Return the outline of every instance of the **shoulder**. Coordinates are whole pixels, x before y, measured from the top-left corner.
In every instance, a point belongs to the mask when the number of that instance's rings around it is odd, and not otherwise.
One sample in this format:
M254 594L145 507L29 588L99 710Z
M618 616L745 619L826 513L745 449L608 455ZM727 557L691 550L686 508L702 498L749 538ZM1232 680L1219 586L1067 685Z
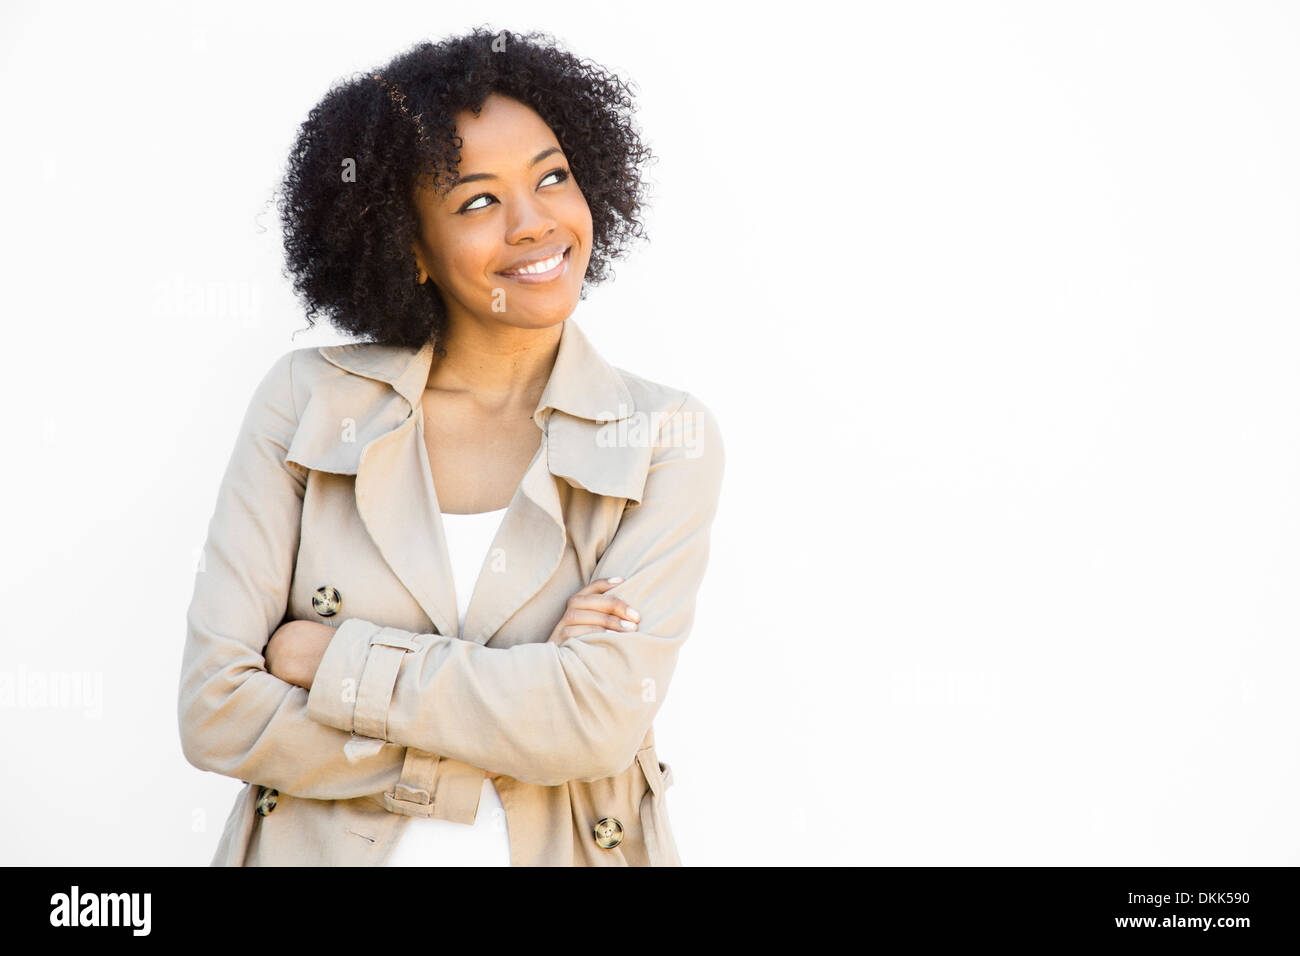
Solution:
M286 449L286 460L307 469L355 475L361 450L370 441L398 427L410 415L406 401L381 377L410 362L411 352L375 344L363 343L340 346L311 346L288 350L272 362L253 398L249 415L272 428Z
M385 383L374 376L390 375L409 364L414 354L412 350L372 343L353 343L328 346L309 346L291 350L288 355L296 388L309 395L314 389L354 381Z
M620 376L632 397L634 408L648 419L656 432L667 426L681 427L692 422L700 426L706 425L718 435L717 440L721 442L717 419L710 407L694 393L669 385L653 381L622 368L614 367L614 371Z
M634 413L627 419L606 424L605 428L616 427L627 432L623 439L634 443L638 438L653 444L652 467L670 461L690 461L698 483L712 486L715 493L721 480L725 459L725 448L719 423L712 409L695 394L680 388L651 380L615 366L614 371L622 378L633 400Z
M387 383L368 374L381 374L410 362L412 350L370 343L358 343L332 346L306 346L289 350L274 359L263 375L257 392L267 398L290 396L292 408L300 412L307 407L315 396L345 393L357 399L366 393L375 398L387 393Z

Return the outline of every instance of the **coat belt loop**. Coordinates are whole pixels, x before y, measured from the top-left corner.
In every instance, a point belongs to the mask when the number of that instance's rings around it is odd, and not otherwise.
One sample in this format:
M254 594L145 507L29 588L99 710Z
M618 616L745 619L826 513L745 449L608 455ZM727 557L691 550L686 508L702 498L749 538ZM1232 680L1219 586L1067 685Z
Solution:
M440 762L434 797L434 818L470 825L475 822L485 779L484 770L464 762L443 756Z
M392 793L383 793L384 805L389 811L397 814L421 817L433 817L435 784L439 764L441 759L440 755L432 754L407 747L400 778Z
M370 637L368 654L357 689L353 718L353 729L356 734L382 740L387 739L387 720L393 691L403 656L410 651L416 650L420 647L400 630L383 627Z
M661 771L661 767L668 768L658 762L655 750L653 746L644 748L637 752L636 759L641 768L647 782L656 796L661 796L664 791L671 783L671 771L666 775Z
M408 747L399 781L392 792L383 794L384 805L390 812L402 815L433 818L469 825L475 823L484 779L484 771L460 761Z

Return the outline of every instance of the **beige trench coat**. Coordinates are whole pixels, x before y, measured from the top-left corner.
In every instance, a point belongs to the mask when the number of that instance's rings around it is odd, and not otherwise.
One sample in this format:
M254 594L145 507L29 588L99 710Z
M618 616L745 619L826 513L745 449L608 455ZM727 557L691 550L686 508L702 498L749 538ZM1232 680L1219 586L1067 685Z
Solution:
M413 815L473 823L485 771L496 771L514 865L681 865L664 803L672 772L655 751L652 721L666 696L678 654L691 629L723 473L723 443L711 413L696 397L607 365L570 318L563 327L555 364L533 417L543 435L484 563L460 634L453 581L425 445L422 402L433 350L359 344L291 350L274 363L253 395L221 484L190 606L179 691L179 724L183 753L194 766L244 781L211 865L383 865ZM641 612L635 633L604 630L556 644L547 641L570 596L597 577L625 577L610 592ZM337 626L309 692L269 674L262 652L271 634L286 620L312 620Z

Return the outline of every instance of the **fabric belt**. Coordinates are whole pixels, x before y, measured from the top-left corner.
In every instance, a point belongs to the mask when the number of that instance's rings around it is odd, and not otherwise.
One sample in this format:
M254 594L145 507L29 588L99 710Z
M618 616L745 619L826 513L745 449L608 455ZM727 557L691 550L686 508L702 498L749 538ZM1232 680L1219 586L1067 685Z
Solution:
M383 795L384 805L390 812L409 816L440 819L463 824L473 824L476 818L485 772L466 763L408 747L400 777L393 791Z
M408 747L399 779L393 791L382 794L385 808L394 814L440 819L463 824L474 824L486 771L460 761ZM387 719L397 678L404 655L422 646L399 628L377 627L370 637L367 657L357 692L353 715L353 736L387 741Z

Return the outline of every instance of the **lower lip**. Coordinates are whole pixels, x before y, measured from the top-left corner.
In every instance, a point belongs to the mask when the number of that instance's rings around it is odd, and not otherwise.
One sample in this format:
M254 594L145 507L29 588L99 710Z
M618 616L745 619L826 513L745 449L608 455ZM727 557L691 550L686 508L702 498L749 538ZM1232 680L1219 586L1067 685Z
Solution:
M554 281L567 273L571 251L571 247L565 251L562 261L548 272L532 274L510 274L500 273L505 277L526 284L539 284Z

